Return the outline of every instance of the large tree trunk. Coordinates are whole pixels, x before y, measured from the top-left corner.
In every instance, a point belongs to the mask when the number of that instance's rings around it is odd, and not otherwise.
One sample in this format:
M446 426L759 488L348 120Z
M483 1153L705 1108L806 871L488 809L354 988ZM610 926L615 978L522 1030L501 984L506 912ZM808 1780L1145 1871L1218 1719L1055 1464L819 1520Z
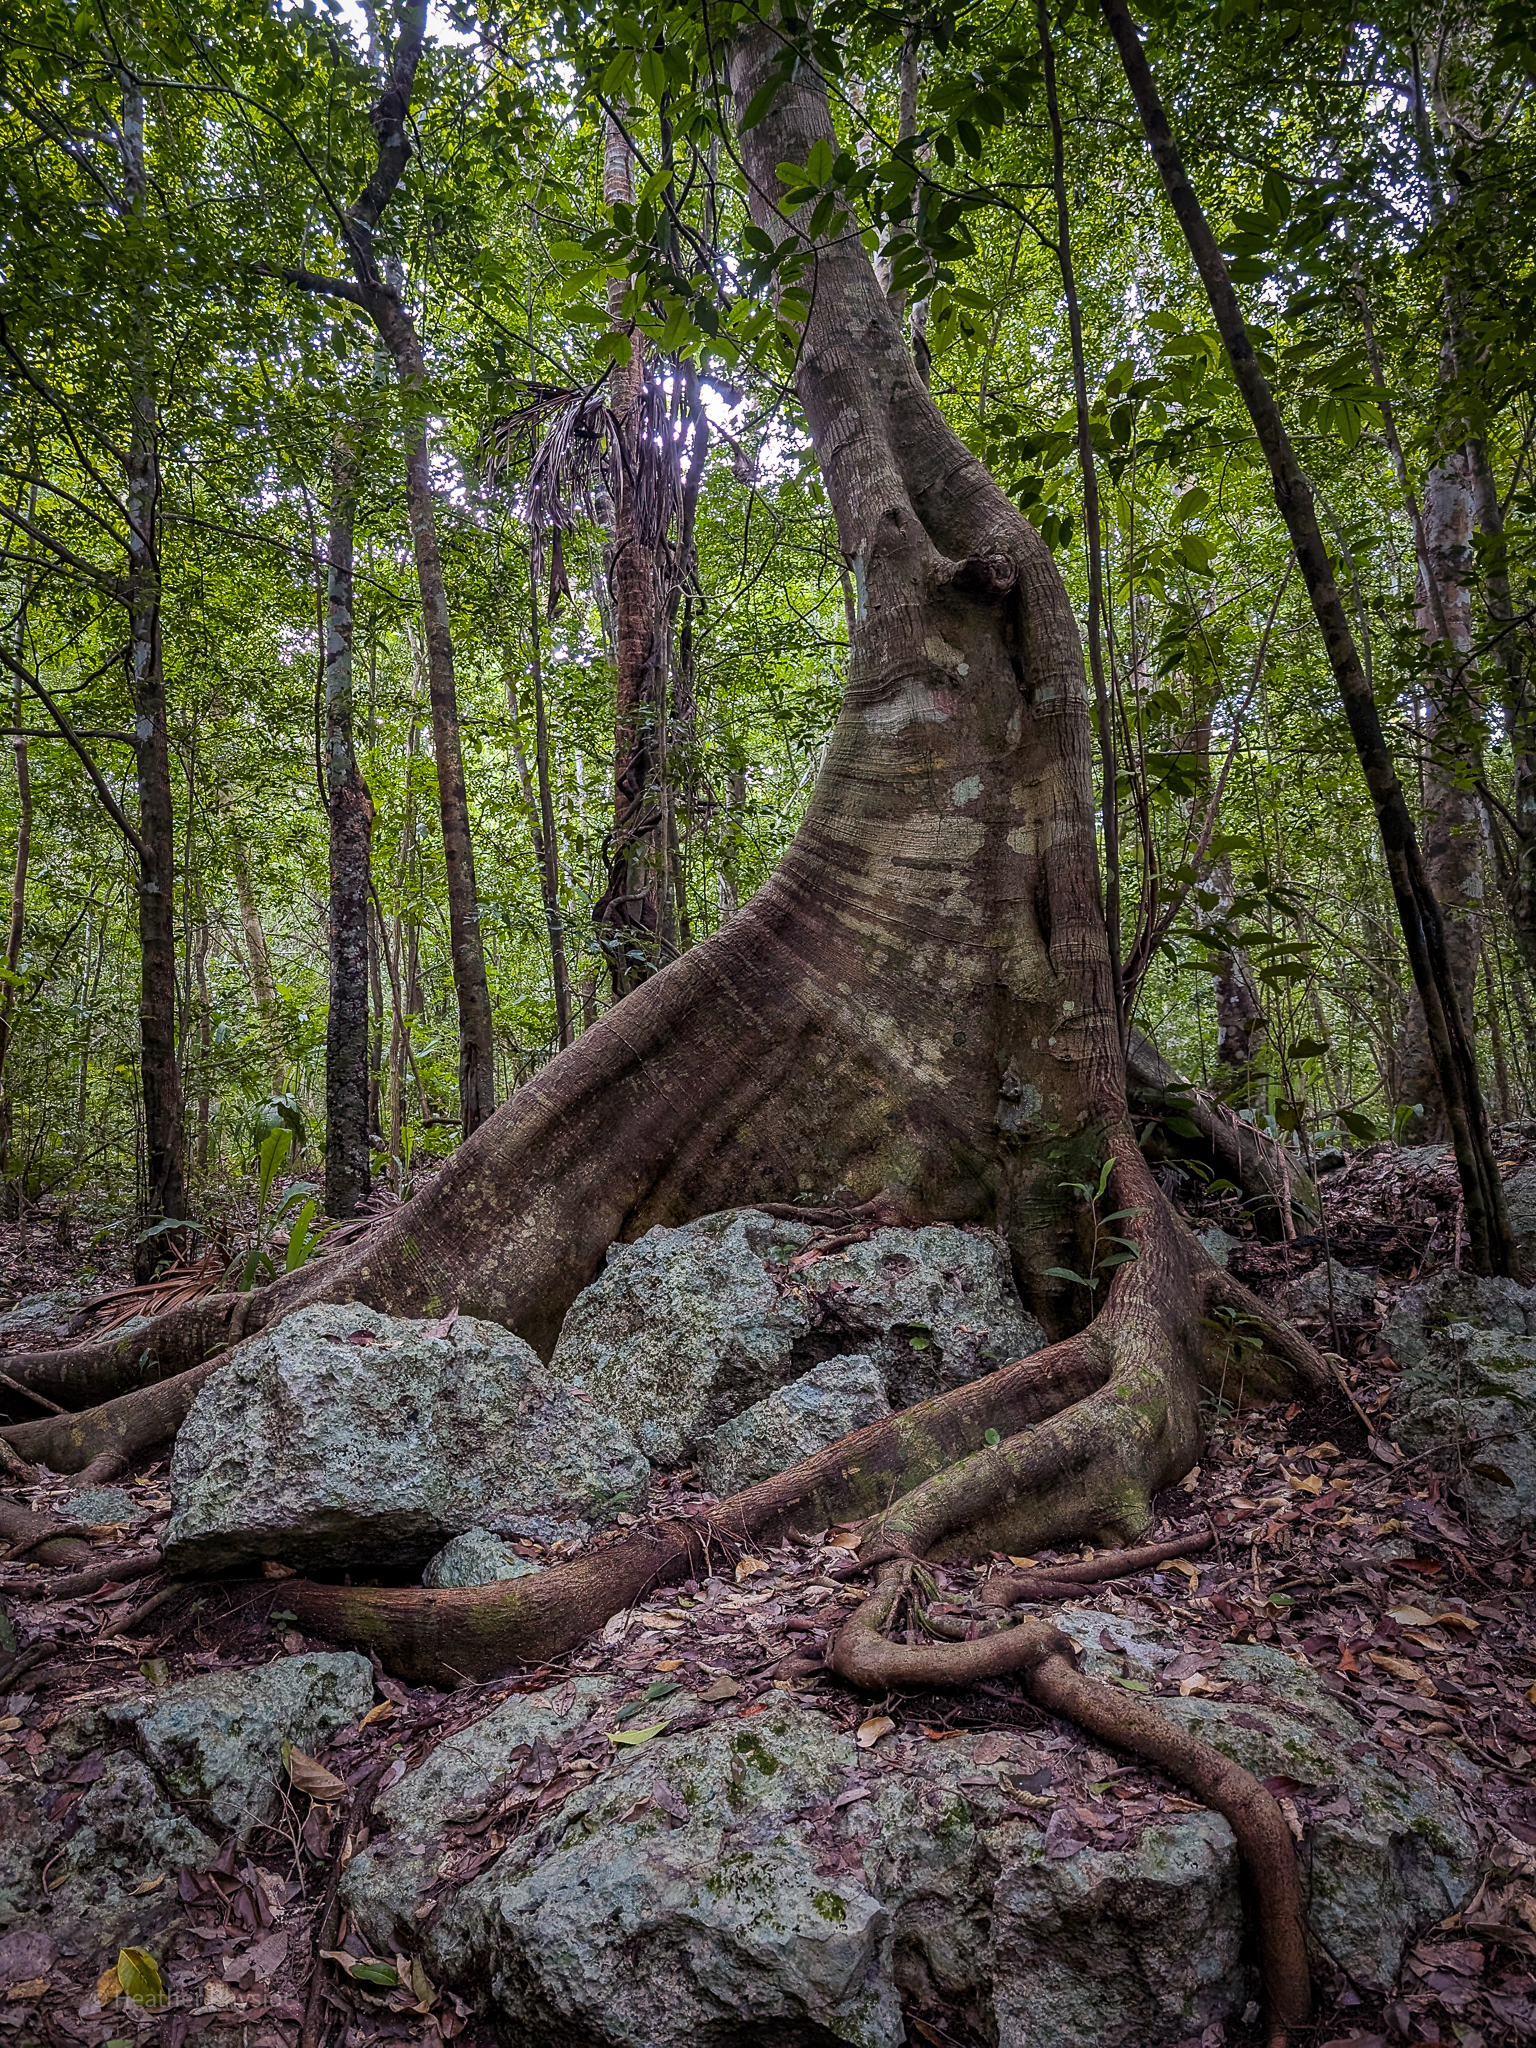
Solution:
M153 369L153 337L147 309L141 306L136 319L126 474L128 623L127 680L135 716L135 759L139 805L140 1053L145 1145L141 1227L186 1214L184 1130L176 1036L176 940L174 918L175 836L160 615L158 416ZM121 144L126 201L135 214L146 205L145 98L136 76L123 73ZM163 1236L139 1239L134 1250L135 1278L147 1281L174 1245Z
M325 729L324 761L329 823L329 1002L326 1049L326 1126L325 1209L335 1219L353 1218L370 1189L368 924L373 802L355 753L353 678L354 609L353 536L357 460L354 439L344 430L335 446L327 558L324 669Z
M1207 1264L1169 1212L1131 1137L1097 881L1090 734L1081 650L1066 593L1048 550L953 432L923 386L861 244L853 238L823 246L797 380L858 596L846 697L802 826L773 878L724 928L644 984L520 1090L361 1251L242 1298L203 1301L128 1339L12 1361L16 1375L67 1400L118 1391L181 1368L307 1299L358 1299L410 1316L452 1307L511 1325L547 1354L571 1299L599 1270L610 1243L742 1202L832 1204L899 1221L978 1220L1004 1232L1024 1296L1052 1331L1071 1335L1103 1304L1087 1352L1073 1339L1031 1397L1047 1411L1076 1401L1088 1358L1095 1385L1122 1384L1138 1420L1128 1436L1103 1403L1084 1418L1069 1465L1117 1475L1085 1495L1064 1477L1029 1482L1015 1518L1033 1529L1140 1526L1151 1489L1192 1454L1205 1307L1233 1285ZM787 232L768 199L776 166L831 133L824 90L813 72L794 82L744 142L761 227ZM1106 1289L1092 1212L1064 1183L1089 1181L1113 1157L1113 1196L1142 1252ZM764 31L737 48L732 85L739 105L753 96L778 47Z

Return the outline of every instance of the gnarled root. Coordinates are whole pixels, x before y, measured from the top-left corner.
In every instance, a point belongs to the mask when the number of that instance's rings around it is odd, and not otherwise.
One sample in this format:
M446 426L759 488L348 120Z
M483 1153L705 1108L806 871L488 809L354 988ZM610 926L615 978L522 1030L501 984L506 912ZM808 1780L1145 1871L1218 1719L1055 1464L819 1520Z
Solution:
M93 1467L104 1473L108 1458L117 1461L119 1469L175 1434L205 1380L220 1362L214 1357L174 1377L142 1386L93 1408L11 1426L2 1433L12 1452L61 1473L82 1473Z
M880 1565L875 1591L850 1618L834 1641L828 1664L849 1683L872 1693L935 1685L959 1687L1007 1675L1017 1676L1037 1703L1098 1737L1157 1764L1228 1820L1257 1895L1261 1965L1269 2007L1268 2048L1284 2048L1289 2029L1305 2025L1311 2009L1300 1881L1292 1838L1275 1800L1256 1779L1202 1740L1168 1722L1150 1706L1078 1671L1072 1641L1042 1617L1031 1616L985 1637L935 1645L893 1643L883 1634L911 1586L913 1564L892 1559ZM1045 1592L1046 1573L1029 1589L1036 1598ZM1120 1560L1121 1573L1138 1568L1126 1553ZM1176 1553L1171 1545L1150 1546L1164 1556Z

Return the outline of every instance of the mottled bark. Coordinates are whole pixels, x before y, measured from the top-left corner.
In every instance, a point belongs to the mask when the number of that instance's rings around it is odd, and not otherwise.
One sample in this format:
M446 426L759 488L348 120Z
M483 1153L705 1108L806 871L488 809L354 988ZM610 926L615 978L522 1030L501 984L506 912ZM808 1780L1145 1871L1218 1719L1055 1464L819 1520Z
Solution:
M13 1134L13 1098L7 1070L13 1040L15 999L24 933L33 808L30 763L26 734L21 731L21 695L19 684L12 698L13 750L17 782L18 819L5 954L6 981L0 993L0 1201L8 1218L19 1211L19 1191L11 1183L11 1149ZM26 608L23 603L17 631L17 652L20 659L24 648Z
M283 1094L286 1080L286 1063L283 1050L281 1010L265 932L251 870L248 850L237 828L230 835L230 858L242 931L246 945L252 997L267 1070L267 1085L272 1096Z
M1536 983L1536 665L1531 661L1532 633L1530 621L1517 622L1512 604L1503 511L1485 439L1477 435L1467 443L1466 454L1477 529L1483 543L1483 598L1492 658L1491 665L1512 754L1512 798L1510 808L1492 819L1500 885L1510 920L1516 952L1528 979Z
M1465 1033L1472 1038L1474 997L1482 921L1483 878L1481 813L1466 767L1466 735L1457 728L1467 718L1469 661L1473 635L1471 592L1473 505L1466 454L1458 448L1433 465L1423 487L1416 622L1431 658L1432 679L1421 721L1424 869L1444 914L1447 957ZM1421 999L1410 997L1400 1072L1404 1103L1420 1105L1422 1114L1409 1120L1404 1135L1409 1143L1448 1141L1449 1119Z
M324 670L324 763L329 829L329 1000L326 1047L326 1153L324 1195L326 1213L339 1220L354 1217L370 1189L368 922L373 802L355 752L353 672L354 618L353 538L357 460L354 439L344 430L335 446L327 553Z

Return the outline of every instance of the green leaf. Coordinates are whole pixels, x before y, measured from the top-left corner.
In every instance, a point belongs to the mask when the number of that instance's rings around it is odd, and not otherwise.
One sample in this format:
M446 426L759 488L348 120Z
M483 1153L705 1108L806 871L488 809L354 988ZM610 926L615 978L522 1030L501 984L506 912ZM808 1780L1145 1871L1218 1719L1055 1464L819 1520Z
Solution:
M1000 1432L995 1428L989 1428L984 1434L984 1443L989 1448L996 1448L1001 1442Z
M667 1722L661 1721L641 1729L617 1731L610 1731L608 1739L614 1744L624 1746L638 1746L649 1741L664 1730L667 1726Z
M1069 1269L1060 1267L1044 1268L1044 1277L1058 1277L1091 1289L1096 1288L1097 1282Z
M125 1947L120 1950L116 1965L119 1982L125 1995L140 2006L165 2004L166 1995L158 1965L152 1956L141 1947Z
M346 1973L353 1979L387 1988L396 1988L400 1982L397 1970L393 1964L381 1960L363 1959L351 1965Z
M1367 1117L1359 1113L1348 1111L1339 1111L1339 1120L1350 1134L1363 1142L1374 1142L1381 1136L1378 1127Z

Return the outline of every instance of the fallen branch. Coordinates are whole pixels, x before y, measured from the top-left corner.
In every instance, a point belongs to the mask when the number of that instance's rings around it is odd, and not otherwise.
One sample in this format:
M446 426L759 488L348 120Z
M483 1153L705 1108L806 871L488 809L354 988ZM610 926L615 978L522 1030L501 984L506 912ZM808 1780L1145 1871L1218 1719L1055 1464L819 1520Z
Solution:
M9 1594L28 1599L45 1598L51 1601L77 1599L96 1592L109 1585L124 1585L158 1571L163 1561L157 1548L115 1563L103 1564L51 1581L40 1578L25 1579L7 1585L2 1589Z
M174 1435L189 1411L195 1397L220 1360L212 1358L176 1376L134 1389L92 1409L7 1427L0 1435L14 1451L57 1472L78 1473L110 1453L127 1462Z

